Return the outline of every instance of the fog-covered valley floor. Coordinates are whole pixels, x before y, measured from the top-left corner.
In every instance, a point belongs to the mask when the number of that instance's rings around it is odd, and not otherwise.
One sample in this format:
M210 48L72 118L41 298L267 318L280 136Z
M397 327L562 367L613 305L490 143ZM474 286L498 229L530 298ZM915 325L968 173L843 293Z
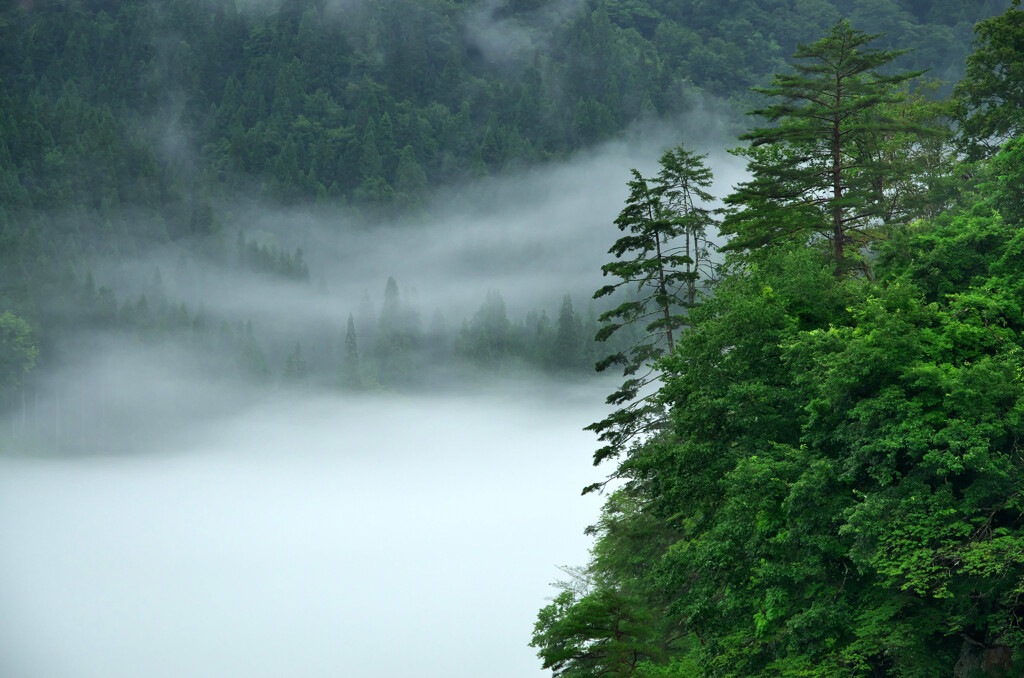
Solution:
M602 410L593 388L504 384L469 396L362 397L305 397L259 404L222 420L171 453L82 460L0 459L0 664L0 674L25 678L104 678L206 676L509 676L542 675L528 642L532 622L558 573L553 564L578 562L587 550L582 530L597 513L599 497L579 498L579 489L597 474L587 463L593 438L579 427Z
M96 262L95 281L118 291L161 270L162 294L229 324L250 322L269 347L271 379L259 384L220 371L216 352L198 361L187 343L89 335L66 347L60 362L2 424L4 455L0 456L0 675L21 678L248 677L317 676L494 678L544 675L529 641L536 615L562 574L556 566L585 562L589 542L582 530L598 516L602 497L578 493L607 472L590 466L596 440L582 427L605 416L614 381L504 369L473 376L440 372L424 361L414 388L366 388L355 394L336 389L333 372L298 388L277 383L282 353L300 340L309 355L323 335L341 339L347 314L359 315L360 293L380 290L393 274L426 316L440 310L457 326L493 288L506 296L510 316L546 304L553 314L562 295L571 291L582 305L600 283L630 167L653 168L662 149L680 140L663 129L638 141L619 142L569 163L464 188L400 223L367 223L321 209L279 208L250 199L217 207L226 228L304 248L317 285L283 282L183 258L180 252L157 248L114 270Z

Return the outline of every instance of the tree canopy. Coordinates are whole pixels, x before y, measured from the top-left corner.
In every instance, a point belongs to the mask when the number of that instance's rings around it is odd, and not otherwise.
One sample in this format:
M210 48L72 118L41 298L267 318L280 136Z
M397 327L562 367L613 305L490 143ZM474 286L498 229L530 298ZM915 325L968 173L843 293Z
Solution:
M857 201L799 201L797 196L829 188L818 176L832 176L828 116L813 113L807 125L786 103L770 110L779 124L750 133L758 173L731 198L733 247L747 253L730 259L667 352L651 364L663 375L654 402L664 408L668 425L633 448L619 462L616 485L591 532L596 538L589 564L570 571L587 586L560 585L560 594L539 615L532 642L555 676L789 677L950 676L958 678L1020 675L1024 667L1024 504L1024 460L1018 447L1024 428L1021 201L1024 172L1019 135L1003 142L991 158L966 166L950 152L940 164L960 189L916 193L923 218L894 220L879 238L844 240L871 268L839 267L840 253L820 244L832 234L834 208L857 210ZM883 90L867 90L865 112L886 124L876 105L913 110L907 101L896 101L886 75ZM878 134L856 111L829 124L850 125L850 136ZM767 183L788 181L790 203L752 189ZM864 37L840 22L814 53L842 35ZM778 96L802 76L776 77ZM850 162L851 193L857 193L860 167ZM992 30L1014 30L1012 21L993 21ZM822 149L818 174L808 150ZM861 209L875 205L866 186ZM762 230L742 230L757 218Z

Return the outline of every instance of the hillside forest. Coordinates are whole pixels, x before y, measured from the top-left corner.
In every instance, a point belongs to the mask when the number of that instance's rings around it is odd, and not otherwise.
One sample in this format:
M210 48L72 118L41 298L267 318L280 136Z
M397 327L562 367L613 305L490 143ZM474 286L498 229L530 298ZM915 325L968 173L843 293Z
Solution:
M632 352L611 354L628 376L608 402L619 409L591 427L605 444L594 456L610 472L584 492L604 491L605 509L590 529L595 541L588 564L566 567L555 597L538 615L532 643L554 676L955 676L1020 676L1024 670L1024 512L1022 508L1022 266L1024 13L1016 2L1006 13L978 23L973 51L950 97L932 97L908 84L919 74L900 68L902 56L843 20L796 50L792 64L757 91L767 97L735 152L747 162L748 174L716 213L705 209L710 172L702 157L680 146L663 154L657 175L634 173L629 200L615 224L625 233L605 274L650 292L601 315L605 334L640 323L647 336ZM721 267L704 273L694 244L714 230L724 235Z

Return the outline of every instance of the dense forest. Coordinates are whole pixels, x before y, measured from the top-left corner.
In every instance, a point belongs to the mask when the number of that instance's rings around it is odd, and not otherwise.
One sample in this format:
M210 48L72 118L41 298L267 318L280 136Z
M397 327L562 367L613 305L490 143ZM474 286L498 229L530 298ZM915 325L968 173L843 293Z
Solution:
M608 491L589 564L566 568L557 596L539 614L532 643L555 676L955 676L1020 676L1024 670L1024 524L1022 251L1024 188L1024 13L1016 2L1005 14L978 23L973 53L951 97L922 98L906 85L916 74L878 39L841 21L795 52L792 65L759 90L767 99L736 153L747 160L749 173L716 214L700 208L710 173L702 158L681 147L664 155L657 176L634 174L629 201L616 223L626 233L605 273L652 292L602 317L605 335L639 323L647 335L643 355L612 354L628 373L625 385L608 399L621 408L592 427L605 443L594 459L614 465L607 479L586 489ZM714 228L726 236L722 267L701 273L692 243ZM655 369L637 378L638 361Z
M537 619L532 644L554 676L1009 676L1024 673L1024 461L1019 446L1024 412L1021 224L1024 217L1024 14L1017 0L747 0L711 3L700 0L396 0L392 2L153 0L7 1L0 4L0 408L21 413L11 439L32 434L31 403L47 399L47 376L100 341L183 346L201 368L283 388L321 387L359 391L423 387L427 366L487 373L528 367L562 375L623 371L608 417L590 426L600 440L594 461L610 471L585 491L607 493L590 562L565 568L567 578ZM513 316L499 290L480 290L480 309L464 318L427 317L395 270L378 296L356 297L331 326L304 336L176 299L164 284L213 267L299 288L312 299L325 291L299 232L267 234L226 208L239 194L298 209L344 212L337 227L426 211L439 191L565 159L649 123L676 124L695 110L732 135L748 173L716 209L711 169L688 141L665 151L653 176L633 170L604 273L607 283L588 301L551 289L552 305ZM154 251L174 253L175 270L136 266Z
M1005 8L1006 2L761 0L736 3L513 0L487 3L447 0L350 3L308 0L259 3L212 0L105 2L101 0L14 2L0 3L0 306L3 328L0 397L9 406L33 386L33 375L60 364L85 329L157 341L168 337L228 351L237 370L264 380L309 373L326 383L390 384L413 378L409 360L399 369L391 354L466 356L477 362L512 361L586 372L603 350L592 343L596 317L610 306L558 303L566 290L552 290L550 305L516 318L502 317L503 299L480 292L482 306L474 318L427 318L389 287L382 296L350 300L359 346L349 339L345 314L326 337L271 341L252 319L223 317L167 296L160 282L171 270L127 274L117 266L156 248L173 248L182 269L211 263L316 287L322 271L309 270L300 233L275 239L249 230L222 201L241 194L289 205L325 206L374 219L423 208L434 190L566 157L647 120L677 120L695 107L724 120L764 98L749 87L766 84L796 48L847 15L863 30L886 29L882 44L915 47L903 62L950 83L960 78L974 23ZM611 340L630 345L629 328ZM359 353L360 367L344 366Z

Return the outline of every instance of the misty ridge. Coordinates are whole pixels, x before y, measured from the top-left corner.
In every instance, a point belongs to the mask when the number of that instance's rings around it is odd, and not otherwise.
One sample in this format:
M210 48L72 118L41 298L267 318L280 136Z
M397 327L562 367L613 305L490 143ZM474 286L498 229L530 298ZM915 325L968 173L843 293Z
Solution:
M886 17L857 4L817 0L814 12L787 13L750 6L726 24L719 12L684 3L671 7L537 0L498 2L211 1L110 3L98 0L84 3L14 3L0 14L0 75L6 153L0 154L0 226L4 235L1 299L21 344L11 364L36 367L4 376L3 398L24 432L69 416L52 389L57 370L82 363L108 332L146 344L176 342L197 358L200 369L270 384L377 389L407 388L433 382L437 364L472 371L516 364L547 372L587 374L597 358L630 343L627 329L605 347L591 343L598 317L615 299L591 303L630 167L649 168L661 150L683 141L712 156L724 195L738 173L724 152L742 126L736 113L760 101L750 89L781 68L798 41L813 39L844 12L866 27L897 25L888 41L911 35L918 49L904 59L956 75L972 21L994 7L953 13L914 6ZM30 406L48 401L56 414L30 416Z
M412 215L377 219L343 208L273 204L259 197L213 200L212 213L223 242L198 254L180 246L156 243L121 255L116 236L85 246L95 254L75 262L82 279L73 296L52 301L69 325L55 350L56 362L28 378L5 426L13 439L57 452L108 452L126 440L109 433L132 421L129 447L136 447L139 434L153 440L187 422L240 404L236 384L249 383L256 389L355 392L440 392L524 371L555 379L589 379L596 361L633 337L624 331L617 342L596 343L597 315L619 301L589 299L601 283L600 266L617 231L608 219L623 198L623 161L644 168L671 139L668 128L637 129L630 140L609 143L570 162L506 177L485 179L448 191Z
M678 143L680 121L698 137L725 139L734 114L710 96L693 94L687 111L660 122L648 107L622 114L631 127L621 135L608 117L602 131L577 125L607 116L594 109L543 143L518 142L497 116L472 109L495 106L472 93L488 79L534 82L537 91L500 94L543 102L581 78L556 66L557 35L584 21L581 31L611 30L606 16L591 17L580 3L479 4L438 29L434 6L375 7L360 3L139 3L116 8L95 4L96 21L73 28L55 62L44 55L45 34L62 41L60 3L15 11L2 27L10 34L32 25L35 43L9 42L5 81L36 93L12 109L24 153L37 146L42 158L14 156L17 164L39 177L35 183L8 182L4 218L13 256L5 260L9 293L35 330L38 358L17 392L4 391L10 439L66 451L99 451L112 442L102 431L126 382L117 369L137 370L148 352L173 374L193 373L270 388L388 391L441 389L499 371L527 370L562 378L587 377L598 359L635 339L624 331L606 346L594 342L598 316L619 299L590 300L615 231L610 222L624 194L625 166L649 167L662 148ZM409 110L400 98L410 76L406 52L443 36L459 45L467 70L479 56L481 72L443 93L452 101ZM132 77L115 84L103 69L83 73L76 61L107 57L119 28L138 41L128 49L141 59ZM218 74L203 60L234 54ZM216 92L216 111L200 109L208 92ZM561 114L537 108L537 125ZM44 124L45 136L27 131L33 118ZM303 59L275 63L276 50ZM532 135L520 109L515 128ZM392 93L372 84L381 77ZM307 95L293 89L304 78Z

